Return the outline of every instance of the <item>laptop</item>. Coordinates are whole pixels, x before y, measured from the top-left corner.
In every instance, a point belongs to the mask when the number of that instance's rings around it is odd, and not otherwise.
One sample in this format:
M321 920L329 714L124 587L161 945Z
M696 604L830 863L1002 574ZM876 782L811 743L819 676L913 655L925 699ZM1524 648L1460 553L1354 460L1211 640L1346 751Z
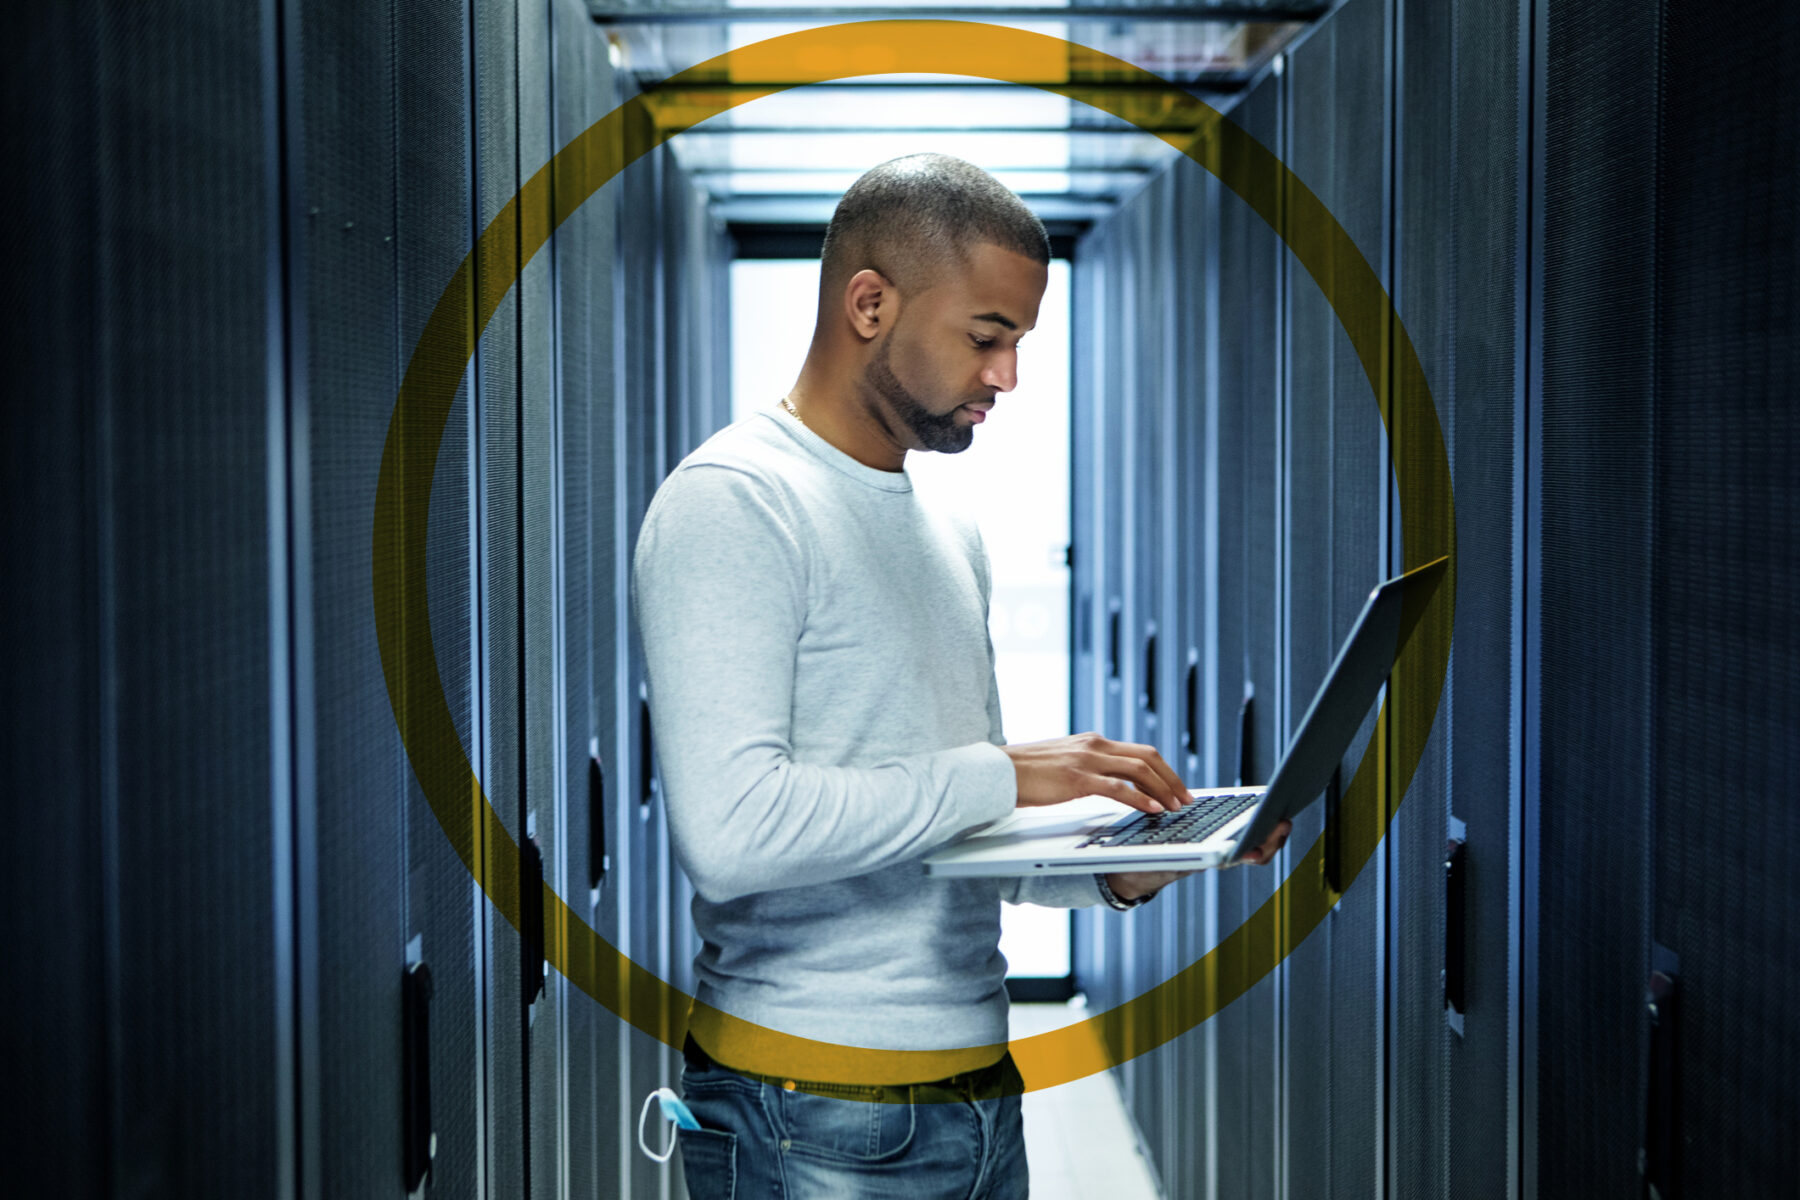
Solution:
M1092 795L1053 805L1020 807L1007 817L966 833L923 859L926 874L941 876L998 876L1095 873L1122 870L1194 870L1230 865L1265 842L1281 821L1300 813L1322 794L1385 683L1400 649L1406 644L1444 574L1447 558L1440 558L1382 583L1371 593L1323 681L1271 781L1265 786L1191 790L1192 801L1176 813L1147 814L1106 796Z

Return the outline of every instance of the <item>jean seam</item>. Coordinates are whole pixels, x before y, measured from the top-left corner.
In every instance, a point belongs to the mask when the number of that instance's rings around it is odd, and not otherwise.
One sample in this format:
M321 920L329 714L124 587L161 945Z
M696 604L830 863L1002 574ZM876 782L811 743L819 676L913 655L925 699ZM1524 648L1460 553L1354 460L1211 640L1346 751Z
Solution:
M966 1101L975 1114L977 1133L977 1172L970 1194L972 1200L986 1195L989 1169L993 1153L993 1141L987 1116L971 1095Z
M776 1090L772 1084L758 1082L755 1099L770 1135L768 1143L776 1150L773 1155L780 1195L786 1197L792 1189L786 1174L787 1155L781 1151L780 1144L784 1131L771 1107L770 1094Z
M761 1085L747 1085L741 1081L728 1079L708 1080L695 1080L685 1078L681 1080L683 1092L692 1091L703 1093L733 1092L742 1095L751 1095L753 1088Z

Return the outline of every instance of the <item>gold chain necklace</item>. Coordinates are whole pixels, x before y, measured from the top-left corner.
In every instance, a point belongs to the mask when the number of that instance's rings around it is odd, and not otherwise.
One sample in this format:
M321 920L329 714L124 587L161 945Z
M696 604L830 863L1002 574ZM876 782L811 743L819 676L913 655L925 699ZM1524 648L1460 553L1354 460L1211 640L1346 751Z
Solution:
M780 401L781 406L799 422L804 427L810 428L802 418L792 404L788 397L784 396Z

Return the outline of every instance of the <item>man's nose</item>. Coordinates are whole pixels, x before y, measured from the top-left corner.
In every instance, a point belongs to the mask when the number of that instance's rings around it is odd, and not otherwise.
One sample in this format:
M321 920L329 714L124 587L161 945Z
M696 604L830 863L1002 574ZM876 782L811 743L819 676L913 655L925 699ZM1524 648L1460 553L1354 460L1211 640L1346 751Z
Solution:
M1000 392L1012 391L1017 382L1017 350L1002 351L985 367L980 376L982 382Z

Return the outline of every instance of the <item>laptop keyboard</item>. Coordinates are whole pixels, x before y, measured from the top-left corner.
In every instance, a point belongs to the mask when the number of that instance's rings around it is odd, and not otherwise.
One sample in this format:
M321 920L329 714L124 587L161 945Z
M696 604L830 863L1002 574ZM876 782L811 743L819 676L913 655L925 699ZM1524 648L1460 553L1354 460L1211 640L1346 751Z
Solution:
M1099 834L1078 846L1112 848L1128 846L1202 842L1262 798L1262 791L1229 794L1193 799L1176 813L1143 814L1134 820L1109 826Z

